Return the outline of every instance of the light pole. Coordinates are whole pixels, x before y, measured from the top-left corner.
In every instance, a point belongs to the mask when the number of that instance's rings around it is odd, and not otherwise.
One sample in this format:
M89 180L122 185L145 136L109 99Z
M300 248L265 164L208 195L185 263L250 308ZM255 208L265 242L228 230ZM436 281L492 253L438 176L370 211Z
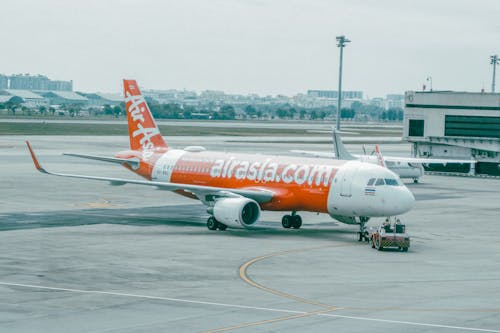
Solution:
M490 64L494 65L493 66L493 72L492 83L492 87L491 89L493 93L495 92L495 88L496 72L496 66L499 62L498 55L494 55L490 56Z
M336 129L340 131L341 104L342 96L342 75L343 53L343 49L346 43L352 42L343 35L342 36L338 36L336 37L337 43L337 45L340 49L339 73L338 94L337 112L336 123Z

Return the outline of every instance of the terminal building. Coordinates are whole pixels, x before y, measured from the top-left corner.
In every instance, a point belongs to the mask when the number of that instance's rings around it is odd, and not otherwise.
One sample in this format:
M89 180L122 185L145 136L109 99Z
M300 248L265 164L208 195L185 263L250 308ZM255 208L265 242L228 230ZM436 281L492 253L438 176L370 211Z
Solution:
M427 157L477 160L477 164L451 165L430 165L425 168L430 171L463 172L474 174L486 174L500 176L500 93L477 93L442 91L419 92L409 91L405 93L404 123L403 138L413 144L412 152L415 157Z
M9 80L8 76L0 74L0 89L8 89L8 86Z

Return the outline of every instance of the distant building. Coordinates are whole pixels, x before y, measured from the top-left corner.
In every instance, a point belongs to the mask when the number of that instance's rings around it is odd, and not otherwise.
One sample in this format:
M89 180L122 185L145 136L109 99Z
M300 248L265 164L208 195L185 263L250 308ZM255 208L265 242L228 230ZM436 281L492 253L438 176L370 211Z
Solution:
M9 89L28 90L49 90L49 80L47 76L40 75L20 74L10 76L10 80Z
M453 170L451 165L437 165L433 167L435 171L456 171L486 174L500 175L500 93L477 93L442 91L424 92L407 91L405 97L404 122L403 137L413 144L413 155L419 157L428 157L473 159L478 161L474 170L468 170L468 166Z
M338 91L334 90L308 90L306 94L310 97L324 98L337 99L338 97ZM342 99L357 99L361 100L363 97L363 92L361 91L342 91Z
M147 90L142 90L143 96L152 99L157 102L163 104L175 103L176 104L186 104L193 105L197 104L198 96L195 91L181 90L169 89L171 90Z
M50 80L49 83L48 88L49 86L49 90L60 91L73 91L73 81Z
M388 94L386 97L386 109L391 109L396 108L403 109L405 104L405 95L401 94Z
M9 80L8 76L7 76L0 74L0 89L8 89L8 86Z
M204 90L206 91L202 91L200 95L200 98L210 99L214 100L215 99L222 99L226 96L225 95L224 91L212 90Z
M17 74L9 77L9 89L35 90L40 91L47 91L51 90L58 91L72 91L73 85L73 81L62 81L58 80L52 81L47 76L41 75L21 74Z
M385 100L383 98L379 97L376 97L369 100L369 104L374 106L382 108L386 108L385 105Z

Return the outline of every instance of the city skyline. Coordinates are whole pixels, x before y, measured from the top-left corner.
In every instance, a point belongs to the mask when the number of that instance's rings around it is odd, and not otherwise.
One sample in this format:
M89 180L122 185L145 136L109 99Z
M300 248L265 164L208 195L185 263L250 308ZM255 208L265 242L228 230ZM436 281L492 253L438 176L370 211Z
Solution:
M21 0L2 5L9 14L2 21L4 45L15 45L0 55L2 73L38 73L62 80L74 80L74 91L93 91L114 92L121 91L121 78L134 78L146 89L220 90L230 94L294 95L312 90L337 90L338 58L335 36L344 34L352 41L344 51L344 89L361 90L370 98L412 90L421 90L430 75L434 90L480 91L483 87L488 92L491 84L490 55L499 53L500 24L496 17L500 4L496 1L484 0L472 3L456 1L340 1L238 1L220 0L208 2L198 1L98 1Z

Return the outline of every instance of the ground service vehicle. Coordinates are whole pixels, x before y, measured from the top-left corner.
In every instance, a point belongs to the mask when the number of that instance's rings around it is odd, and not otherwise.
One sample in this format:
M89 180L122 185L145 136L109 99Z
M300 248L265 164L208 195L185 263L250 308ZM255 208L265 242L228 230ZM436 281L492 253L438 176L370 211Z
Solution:
M377 228L373 230L369 231L369 237L372 248L376 248L377 250L381 251L385 248L396 248L404 252L407 252L410 245L410 238L406 231L406 226L402 224L397 219L394 223L390 223L387 219L382 225Z

